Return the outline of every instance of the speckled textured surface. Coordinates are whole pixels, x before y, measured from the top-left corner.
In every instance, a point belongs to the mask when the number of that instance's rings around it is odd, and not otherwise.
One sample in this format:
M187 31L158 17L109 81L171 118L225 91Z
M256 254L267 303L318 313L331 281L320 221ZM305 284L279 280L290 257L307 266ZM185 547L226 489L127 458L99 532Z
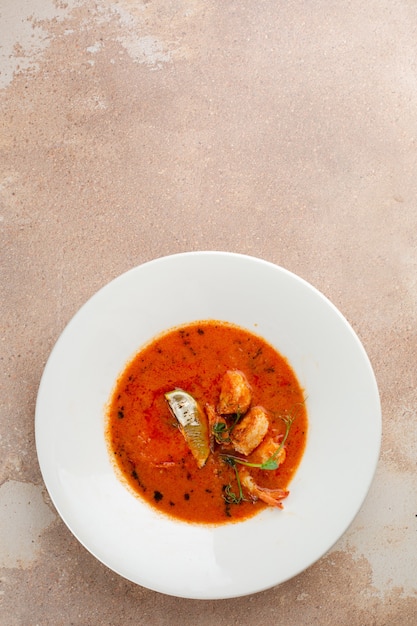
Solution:
M417 5L407 0L341 2L185 0L3 0L0 4L0 73L1 127L0 138L1 319L0 512L0 623L6 626L135 624L228 625L415 625L417 618L417 369ZM89 296L115 276L137 264L165 254L198 249L222 249L256 255L295 271L325 293L351 322L370 356L379 384L383 413L382 455L369 496L349 530L324 558L293 580L257 595L232 600L199 602L163 596L127 582L96 561L68 531L48 499L37 462L34 438L34 409L38 385L49 351L68 321Z

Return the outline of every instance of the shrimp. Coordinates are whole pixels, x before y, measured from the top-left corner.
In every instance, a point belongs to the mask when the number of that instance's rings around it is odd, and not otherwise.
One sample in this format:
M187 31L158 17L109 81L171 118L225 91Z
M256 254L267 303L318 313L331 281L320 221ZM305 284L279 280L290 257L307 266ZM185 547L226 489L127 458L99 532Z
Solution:
M286 456L286 448L281 444L283 437L281 434L276 437L270 436L266 436L257 448L252 452L250 459L251 462L263 464L272 456L279 466L284 463Z
M226 422L225 418L219 415L218 414L212 404L206 404L205 408L209 426L210 431L212 431L214 426L219 423L224 423L226 426Z
M246 456L252 452L260 445L266 434L269 428L269 420L265 411L262 407L258 406L250 409L249 411L233 430L231 434L232 445L236 451Z
M241 467L239 470L239 475L241 483L246 489L253 500L261 500L269 506L276 507L283 509L283 505L281 501L289 496L289 491L280 488L272 489L261 487L255 483L253 478L245 467Z
M236 414L244 414L248 409L252 400L250 386L244 374L239 370L228 370L223 377L221 387L220 396L217 408L218 413L227 415Z
M228 426L226 421L224 417L219 415L218 414L213 406L208 403L205 408L206 413L208 421L210 440L210 448L212 452L214 449L215 442L224 444L230 441L228 437Z

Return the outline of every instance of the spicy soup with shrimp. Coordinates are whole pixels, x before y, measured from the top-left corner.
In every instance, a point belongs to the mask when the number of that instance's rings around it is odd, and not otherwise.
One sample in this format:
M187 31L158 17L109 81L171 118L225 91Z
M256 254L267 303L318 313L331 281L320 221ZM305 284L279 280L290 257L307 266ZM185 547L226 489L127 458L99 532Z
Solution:
M134 493L160 512L187 522L209 524L218 524L242 520L251 517L269 505L274 505L274 494L281 493L275 504L282 509L282 500L288 493L288 486L298 467L306 444L307 418L303 391L292 368L284 357L262 338L243 328L224 322L205 320L174 328L153 339L129 362L117 381L108 406L106 434L109 450L119 476ZM233 445L234 429L245 420L245 414L234 413L213 418L218 410L223 381L227 372L241 372L250 391L250 407L261 407L268 420L263 441L275 442L270 457L260 459L256 449L243 456ZM187 443L184 430L175 418L165 396L174 389L184 390L200 406L208 437L209 453L201 468Z

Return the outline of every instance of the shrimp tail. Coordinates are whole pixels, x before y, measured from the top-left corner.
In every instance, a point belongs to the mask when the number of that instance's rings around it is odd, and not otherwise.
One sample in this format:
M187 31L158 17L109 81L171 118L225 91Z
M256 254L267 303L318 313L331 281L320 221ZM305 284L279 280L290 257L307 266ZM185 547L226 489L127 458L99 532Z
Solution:
M247 470L242 468L239 472L241 483L246 489L253 500L261 500L269 506L283 509L282 499L283 500L288 497L290 491L278 488L276 489L271 489L259 486L254 480Z

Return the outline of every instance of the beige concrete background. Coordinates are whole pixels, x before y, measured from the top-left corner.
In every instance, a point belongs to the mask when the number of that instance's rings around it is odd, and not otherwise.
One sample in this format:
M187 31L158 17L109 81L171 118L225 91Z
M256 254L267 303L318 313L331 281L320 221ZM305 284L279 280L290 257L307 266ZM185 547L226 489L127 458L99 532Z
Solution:
M275 0L0 0L0 95L1 103L0 218L1 238L0 623L5 626L60 625L235 625L404 626L417 624L417 425L416 420L417 286L417 3L410 0L329 1ZM296 578L276 588L249 597L217 602L188 601L154 593L124 580L96 561L67 530L48 498L39 470L34 441L34 410L38 384L49 352L72 315L97 289L128 268L161 255L197 249L223 249L259 256L294 271L325 293L350 321L368 352L378 380L383 412L382 454L370 494L350 529L324 558Z

